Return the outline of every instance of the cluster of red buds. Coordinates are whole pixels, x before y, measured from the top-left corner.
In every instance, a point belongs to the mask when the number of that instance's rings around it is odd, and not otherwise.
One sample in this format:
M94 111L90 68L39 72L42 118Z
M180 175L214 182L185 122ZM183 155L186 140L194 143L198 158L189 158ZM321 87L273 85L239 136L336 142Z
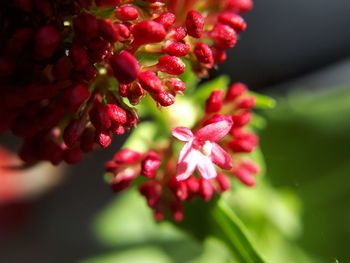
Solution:
M247 87L241 83L235 83L225 92L221 90L213 91L206 101L204 117L196 123L193 129L194 133L186 127L175 127L172 131L173 138L169 138L166 142L162 142L157 146L145 153L140 153L126 148L116 153L113 159L106 163L106 172L110 173L113 177L111 184L113 191L118 192L128 188L137 177L145 178L138 188L140 192L146 199L148 204L154 211L156 220L162 220L166 212L170 211L175 221L181 221L184 215L182 202L191 200L197 196L207 201L216 193L220 194L230 188L230 177L235 177L248 186L253 186L255 182L255 176L259 171L259 166L247 157L258 145L258 137L253 133L248 125L252 117L250 110L255 106L255 98L247 93ZM175 138L186 143L178 154L174 146L176 142ZM219 170L214 165L219 166Z
M138 122L137 112L131 105L137 105L145 95L149 94L159 106L167 106L174 104L175 96L185 91L185 85L178 76L185 72L186 65L183 60L187 61L193 71L200 77L205 76L207 71L226 58L225 50L234 47L238 33L246 28L246 24L240 14L252 9L252 0L199 1L195 0L137 0L10 0L0 2L0 94L3 99L0 108L0 132L10 130L17 136L23 138L23 145L20 151L20 156L25 162L32 163L43 160L58 164L63 160L69 163L77 163L83 158L83 153L92 151L95 147L107 147L111 142L112 134L122 134Z

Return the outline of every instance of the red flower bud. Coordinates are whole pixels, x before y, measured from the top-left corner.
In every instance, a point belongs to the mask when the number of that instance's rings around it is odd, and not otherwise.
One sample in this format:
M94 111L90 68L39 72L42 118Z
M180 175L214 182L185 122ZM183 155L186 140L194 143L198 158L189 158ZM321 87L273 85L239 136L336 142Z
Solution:
M130 37L130 30L126 25L121 23L116 23L118 24L115 24L116 29L117 29L120 36L122 38L126 39Z
M185 23L187 31L187 33L191 36L195 38L199 38L202 36L204 24L204 19L202 15L198 12L193 10L188 12Z
M108 115L111 120L120 124L124 124L126 122L127 118L125 110L121 108L114 104L108 104L106 105L107 109Z
M245 21L241 16L234 13L224 13L220 15L219 14L218 21L221 23L229 26L235 30L238 33L245 30L247 26Z
M106 19L99 19L98 22L98 31L101 37L107 41L111 42L112 43L116 42L119 38L119 32L116 26L110 20Z
M165 12L161 14L156 18L155 17L154 21L164 26L164 27L167 31L171 26L173 26L176 20L176 16L172 13L168 12Z
M237 36L235 31L230 27L226 25L220 24L216 24L213 29L210 33L210 36L213 41L218 48L226 50L227 49L233 48L235 45L237 40Z
M71 59L73 65L76 70L82 70L90 64L88 56L86 51L84 47L80 44L76 42L73 42L71 47L70 49L69 56Z
M206 44L202 42L198 42L195 44L194 53L197 59L200 63L207 64L211 66L214 64L214 60L211 48Z
M120 96L124 97L128 97L129 91L130 93L131 84L123 84L119 83L119 92Z
M162 106L166 107L171 105L174 104L175 100L175 98L172 94L165 91L161 91L161 92L155 94L151 94L153 99L157 102Z
M215 179L217 182L219 187L219 191L222 192L229 190L231 186L231 184L230 180L225 174L218 172L217 177Z
M199 181L196 177L192 176L191 176L186 180L183 181L186 183L186 184L189 192L193 194L194 194L198 193L200 186Z
M206 121L204 122L202 126L205 126L212 123L216 123L220 121L225 121L232 122L232 117L229 115L225 115L217 114L215 115Z
M132 105L136 105L140 103L141 100L145 93L140 83L134 83L129 91L128 97L129 101Z
M101 131L107 131L111 125L111 119L110 119L107 106L101 103L95 103L94 107L89 111L90 120L96 129L96 130Z
M226 0L226 7L227 9L236 13L241 13L246 12L252 9L253 7L253 0Z
M120 192L128 188L132 183L137 176L137 170L128 170L120 173L113 179L111 183L112 191L115 192Z
M179 199L177 200L183 201L187 199L188 195L188 190L187 185L185 181L178 181L174 175L169 181L169 184L168 182L169 187L177 198Z
M210 180L205 179L201 177L199 182L200 184L199 190L199 194L203 200L208 201L210 200L214 193L214 190Z
M252 116L250 112L246 111L235 115L232 115L232 119L235 127L241 127L247 124L251 121Z
M153 178L157 170L161 163L161 160L159 155L155 152L151 151L152 152L148 152L141 164L141 174L149 178Z
M172 75L179 75L183 74L186 68L186 66L184 62L179 58L175 56L165 56L158 59L157 69L162 72Z
M233 84L229 87L229 88L226 95L225 101L232 101L234 100L246 92L247 92L248 89L246 85L242 83L238 82Z
M187 34L184 28L182 27L176 27L172 29L168 32L168 33L166 37L167 39L175 41L179 41L183 40L186 36Z
M254 177L252 175L247 169L243 168L237 168L239 169L234 169L233 173L240 181L246 185L251 187L255 185L256 182Z
M161 196L162 188L161 184L158 183L153 181L150 181L143 183L139 188L140 193L147 199L147 202L150 207L154 207L160 198Z
M164 89L162 83L160 80L153 71L144 71L146 72L141 72L138 76L138 78L142 87L142 88L151 93L158 93L165 90Z
M247 153L251 152L257 147L258 143L258 138L256 135L252 134L243 134L241 135L232 141L228 143L228 147L235 153Z
M125 148L116 153L113 158L114 161L119 164L134 164L140 161L142 155L139 153L135 151Z
M181 79L177 78L170 78L166 80L166 85L169 89L170 90L174 92L181 92L185 90L185 84Z
M112 6L110 7L116 6L120 4L121 4L122 0L95 0L97 6L101 7L108 6Z
M106 148L111 144L112 140L111 135L109 131L101 131L96 134L96 140L99 145L103 148Z
M50 25L47 25L39 29L35 36L35 50L37 55L43 58L51 58L58 46L61 41L61 37L59 33L56 29L56 28Z
M95 142L95 130L93 127L89 127L84 130L84 131L81 138L81 143L80 148L81 146L82 151L86 152L90 152L93 150Z
M243 98L239 103L237 106L238 109L250 109L254 107L255 107L256 103L255 97L246 97L248 98Z
M163 52L169 55L174 56L180 57L185 56L189 53L190 49L190 46L182 42L178 42L168 41L162 46L162 52Z
M138 12L138 11L134 6L130 5L124 5L115 9L114 12L116 18L123 21L129 21L137 19L139 15Z
M152 20L145 20L135 25L132 29L132 33L134 37L134 41L133 45L135 51L140 45L152 43L156 43L161 41L165 38L166 34L166 32L163 25Z
M90 93L85 85L81 84L77 84L65 90L64 94L63 95L63 99L65 104L71 112L75 113L82 103L90 97Z
M118 123L112 123L111 128L110 126L110 130L113 134L120 135L121 135L125 133L125 129L124 126Z
M72 147L76 145L79 141L83 133L85 128L85 124L83 120L81 119L73 119L65 129L63 134L63 138L65 143L68 147Z
M175 222L179 222L183 220L184 216L184 213L183 208L180 202L172 202L170 206L170 208L172 215L173 219Z
M97 36L99 24L98 21L95 16L92 15L87 13L82 13L73 19L73 26L76 33L79 38L85 42Z
M214 60L216 63L220 63L224 62L227 58L227 56L225 50L217 48L218 47L212 46L214 47L211 47L212 52L214 59Z
M221 90L214 90L206 101L206 107L205 109L207 114L216 112L220 111L220 110L222 106L223 95L223 91Z
M117 78L120 83L124 84L128 84L132 82L137 78L140 68L138 62L135 57L128 52L124 50L117 54L112 56L109 61L115 77Z

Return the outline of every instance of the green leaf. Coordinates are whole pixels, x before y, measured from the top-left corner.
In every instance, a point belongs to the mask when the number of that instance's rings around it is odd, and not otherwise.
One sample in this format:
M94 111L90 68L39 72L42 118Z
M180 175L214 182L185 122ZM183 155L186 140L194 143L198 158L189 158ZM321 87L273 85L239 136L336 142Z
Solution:
M253 245L244 226L237 216L233 212L231 208L227 206L224 202L219 201L217 205L213 207L212 215L213 219L216 224L216 230L214 236L221 239L233 252L239 261L243 263L262 263L266 262L259 254Z
M193 96L193 100L198 103L202 105L206 102L205 101L209 96L213 90L222 90L226 89L229 84L230 80L228 76L224 75L221 76L216 78L210 81L208 81L199 86L195 92Z
M206 203L201 200L195 200L185 206L185 213L186 215L185 220L178 225L200 241L205 240L208 236L212 236L222 241L231 252L236 261L233 262L238 263L265 263L265 262L256 250L252 244L244 226L231 209L220 200L211 200L210 202ZM195 220L196 224L193 224L193 220Z
M149 145L153 140L157 132L157 127L154 123L150 122L143 122L140 124L135 128L133 130L131 134L126 141L123 146L123 148L127 148L132 149L136 151L143 152L147 150Z
M276 105L276 100L268 96L253 92L254 91L249 91L249 94L255 97L256 99L256 104L255 108L266 109L271 109L275 107Z

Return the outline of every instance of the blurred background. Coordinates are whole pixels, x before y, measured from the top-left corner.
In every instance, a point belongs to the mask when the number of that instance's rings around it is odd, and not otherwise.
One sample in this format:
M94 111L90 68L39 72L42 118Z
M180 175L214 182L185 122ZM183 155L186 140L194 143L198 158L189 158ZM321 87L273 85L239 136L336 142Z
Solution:
M301 0L287 1L256 1L254 10L245 16L249 29L242 34L238 46L229 53L228 59L211 78L227 73L233 81L244 81L254 90L276 98L278 105L274 110L259 112L266 120L266 126L261 132L261 147L264 154L267 168L265 177L260 179L255 190L235 186L237 190L230 198L240 202L233 202L233 206L251 233L259 251L271 262L279 263L328 262L350 262L350 253L348 246L350 235L350 31L349 23L350 5L349 0ZM46 166L25 174L26 181L1 177L0 186L0 262L58 262L231 262L228 253L222 245L210 240L203 245L196 242L178 231L169 224L158 225L154 223L143 201L132 192L121 197L117 204L115 198L102 178L104 161L108 160L122 143L122 138L107 150L95 152L78 165L71 167L61 167L59 171ZM1 137L1 143L16 149L16 143L8 133ZM39 181L34 188L27 190L33 179ZM1 155L1 160L12 157L4 151ZM44 169L47 177L41 178Z

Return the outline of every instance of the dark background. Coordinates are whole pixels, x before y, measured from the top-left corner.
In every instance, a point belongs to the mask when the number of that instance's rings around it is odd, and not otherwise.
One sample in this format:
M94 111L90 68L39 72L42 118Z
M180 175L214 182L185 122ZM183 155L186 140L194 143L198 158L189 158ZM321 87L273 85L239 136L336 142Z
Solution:
M269 1L256 1L254 10L245 16L248 24L248 30L241 34L240 40L236 48L229 52L227 61L220 66L220 70L213 73L213 77L223 73L230 75L232 81L241 81L246 83L256 90L266 90L272 87L290 87L284 84L324 68L326 72L333 72L326 80L330 82L337 81L337 71L342 71L341 77L350 79L343 66L332 68L333 64L344 61L350 57L350 2L346 0L299 0L289 1L271 0ZM19 204L17 209L6 210L6 207L1 208L2 214L12 212L15 218L25 215L27 220L21 223L20 227L8 228L0 238L0 262L46 262L72 262L102 252L101 248L95 242L89 231L91 219L113 196L102 179L104 161L109 159L117 149L121 142L116 142L108 150L97 152L87 157L84 162L69 168L68 173L63 183L36 201L26 204ZM1 141L7 141L9 137L5 136Z

